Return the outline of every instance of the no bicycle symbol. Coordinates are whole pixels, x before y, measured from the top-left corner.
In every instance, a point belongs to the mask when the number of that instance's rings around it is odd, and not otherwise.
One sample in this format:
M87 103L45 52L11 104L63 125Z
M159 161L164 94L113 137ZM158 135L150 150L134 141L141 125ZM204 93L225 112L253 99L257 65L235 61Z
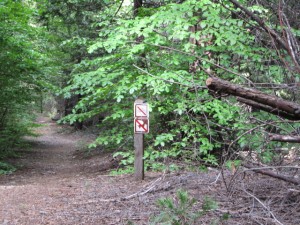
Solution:
M135 116L134 123L134 132L137 133L149 133L149 108L147 103L141 103L139 102L134 104L134 118Z
M148 119L135 119L135 133L149 133L149 123Z

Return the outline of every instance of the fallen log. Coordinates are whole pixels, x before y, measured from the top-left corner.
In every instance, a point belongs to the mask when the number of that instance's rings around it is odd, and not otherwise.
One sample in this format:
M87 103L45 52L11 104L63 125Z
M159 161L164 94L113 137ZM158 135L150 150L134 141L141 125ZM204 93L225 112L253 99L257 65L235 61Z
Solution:
M275 134L269 134L268 137L269 135L269 140L272 141L284 142L295 143L300 143L300 136L285 135Z
M224 93L239 97L241 97L244 102L245 103L255 107L255 106L262 110L269 112L288 119L296 120L300 120L300 105L294 102L288 101L272 95L264 93L256 89L243 87L215 77L211 77L206 80L206 84L209 89L214 91L218 93Z
M299 120L293 116L293 115L271 107L260 103L258 103L254 101L246 99L239 97L238 96L237 100L242 103L252 106L254 108L259 109L257 110L262 110L269 113L285 118L291 120Z
M300 180L296 179L292 177L287 177L283 175L279 174L276 173L270 170L267 170L263 168L258 168L248 164L242 164L243 167L250 169L255 172L258 173L265 175L282 180L286 182L291 183L296 185L300 185Z

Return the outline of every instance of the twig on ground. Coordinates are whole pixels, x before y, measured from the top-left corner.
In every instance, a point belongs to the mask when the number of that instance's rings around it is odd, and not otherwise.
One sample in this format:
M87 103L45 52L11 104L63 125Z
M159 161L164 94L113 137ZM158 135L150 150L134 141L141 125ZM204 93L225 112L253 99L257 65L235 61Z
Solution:
M275 216L271 210L259 199L257 197L246 190L244 186L243 191L254 199L259 203L261 204L263 208L265 208L275 221L277 224L283 225Z
M122 200L127 200L134 197L143 195L149 192L154 189L154 188L156 185L156 183L164 179L164 175L163 178L161 177L157 179L153 182L152 183L145 191L140 190L140 191L131 195L121 198L119 199Z
M211 182L210 185L215 184L216 184L219 179L220 175L221 177L221 172L219 172L215 180L216 181Z
M128 199L144 195L149 192L153 190L158 184L156 184L165 179L165 174L162 175L162 176L150 183L146 189L145 191L144 188L135 193L124 197L114 198L104 199L100 199L90 200L86 202L79 202L81 203L76 202L73 204L80 205L85 204L89 204L101 202L114 202L128 200Z

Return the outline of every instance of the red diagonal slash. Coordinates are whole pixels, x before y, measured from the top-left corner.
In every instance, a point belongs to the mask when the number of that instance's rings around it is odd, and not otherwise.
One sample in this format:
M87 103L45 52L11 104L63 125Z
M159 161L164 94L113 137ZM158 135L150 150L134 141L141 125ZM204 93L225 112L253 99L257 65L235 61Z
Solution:
M138 121L140 120L136 120L136 121L140 126L138 127L142 128L145 132L147 132L147 128L143 126L147 125L145 124L147 123L142 124Z
M142 113L143 114L146 116L148 115L138 106L137 107Z

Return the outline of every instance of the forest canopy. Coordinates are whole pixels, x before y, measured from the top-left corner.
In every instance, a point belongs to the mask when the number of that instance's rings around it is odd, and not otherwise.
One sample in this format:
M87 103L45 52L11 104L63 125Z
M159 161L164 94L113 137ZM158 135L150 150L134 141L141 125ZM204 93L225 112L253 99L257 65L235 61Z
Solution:
M159 170L167 168L176 169L181 165L173 162L184 162L189 166L220 165L228 161L239 165L242 159L246 162L275 165L285 162L284 157L291 152L299 153L299 105L300 41L299 4L295 1L237 0L135 1L56 0L22 1L3 0L0 4L0 88L0 143L13 143L26 133L29 124L24 122L33 109L40 110L47 100L44 96L51 93L57 102L56 109L60 122L72 124L79 130L89 126L98 126L99 136L89 148L104 149L122 157L122 163L128 171L132 171L133 153L133 101L140 96L148 101L151 107L150 117L151 133L145 136L146 148L145 156L147 169ZM258 101L257 95L252 97L247 94L254 90L264 95L264 100ZM280 101L291 104L292 111L278 106ZM235 88L246 88L245 95L239 96ZM234 90L219 87L227 81ZM216 82L214 86L207 86L207 79ZM294 140L286 142L288 137ZM276 101L272 105L270 99Z

